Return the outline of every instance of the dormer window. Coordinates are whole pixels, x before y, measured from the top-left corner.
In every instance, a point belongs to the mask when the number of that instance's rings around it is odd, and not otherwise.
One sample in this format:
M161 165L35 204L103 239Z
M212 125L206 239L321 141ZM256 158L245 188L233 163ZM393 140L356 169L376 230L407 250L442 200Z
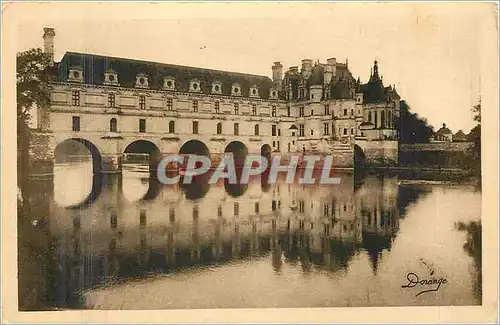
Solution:
M148 81L148 77L143 73L141 73L136 76L136 85L134 85L138 88L149 88Z
M241 96L241 88L239 84L238 83L234 83L236 84L233 84L231 90L231 94L234 96Z
M212 83L212 94L222 94L222 83L218 81L216 81Z
M164 78L163 89L166 90L175 90L176 88L175 83L175 79L172 77L166 77Z
M118 74L113 70L110 69L105 72L105 77L104 84L107 85L114 85L118 86L119 85L118 80Z
M189 90L191 92L200 92L201 90L201 85L199 80L195 79L194 79L190 81Z
M269 98L272 99L278 99L278 91L276 89L272 88L271 87L269 94Z
M71 67L69 70L68 81L72 82L76 82L83 83L84 79L83 78L83 69L80 67Z
M258 98L259 96L259 90L257 86L255 85L251 87L249 91L249 97L251 97Z

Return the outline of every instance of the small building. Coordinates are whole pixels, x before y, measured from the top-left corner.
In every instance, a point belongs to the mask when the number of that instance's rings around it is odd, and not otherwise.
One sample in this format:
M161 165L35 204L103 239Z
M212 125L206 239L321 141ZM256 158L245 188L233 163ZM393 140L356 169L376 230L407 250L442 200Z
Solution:
M443 126L435 133L433 137L433 141L438 142L449 142L453 141L453 134L449 128L447 128L445 123L443 123Z
M452 140L454 141L452 142L465 142L467 140L467 136L466 135L462 130L458 130L453 136Z

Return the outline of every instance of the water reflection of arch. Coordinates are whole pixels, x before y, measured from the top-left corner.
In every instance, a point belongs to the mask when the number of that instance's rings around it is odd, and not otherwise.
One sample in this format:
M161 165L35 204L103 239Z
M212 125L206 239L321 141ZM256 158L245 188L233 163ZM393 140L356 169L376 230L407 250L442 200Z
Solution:
M157 173L150 173L150 174L149 178L145 179L147 180L149 185L148 188L147 192L145 194L139 201L144 201L155 200L158 196L161 190L161 184L157 176Z
M354 147L354 168L363 168L365 167L366 159L365 153L359 145L355 144Z
M230 196L235 197L239 197L243 195L247 190L248 188L248 184L241 184L240 181L242 173L242 169L237 168L235 171L237 182L236 184L231 184L228 178L224 179L224 187L226 191Z
M191 200L196 200L204 198L210 189L210 184L208 183L210 176L209 172L202 175L194 176L190 184L184 184L184 178L185 177L181 176L179 181L179 185L181 189L185 195L186 199Z
M96 201L100 194L102 190L103 186L103 178L107 176L105 176L100 174L94 174L92 178L92 183L91 190L87 197L82 201L81 202L65 207L68 209L83 209L88 207L94 203Z
M55 164L68 162L63 159L64 152L60 152L64 150L64 149L77 151L80 152L78 147L74 147L76 143L83 145L87 149L91 156L93 173L100 173L102 169L102 156L100 151L96 145L90 141L86 139L80 138L70 138L62 141L56 145L54 152Z

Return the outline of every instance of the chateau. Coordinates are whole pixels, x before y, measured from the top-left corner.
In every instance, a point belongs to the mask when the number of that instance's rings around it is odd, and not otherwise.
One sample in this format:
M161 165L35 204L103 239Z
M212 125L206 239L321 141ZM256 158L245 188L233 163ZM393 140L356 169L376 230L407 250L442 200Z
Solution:
M398 146L395 120L399 115L400 98L394 86L384 86L376 60L368 82L364 84L354 78L349 69L348 62L342 63L331 57L324 63L303 59L301 66L292 66L285 70L279 61L272 64L272 78L262 76L80 53L66 52L60 62L53 62L55 30L51 28L44 28L44 50L52 57L50 108L38 108L38 137L48 144L49 154L34 156L39 159L52 160L57 147L66 140L71 139L81 142L91 151L94 161L94 171L119 172L124 153L139 152L156 153L156 159L167 153L194 153L210 155L215 161L223 152L274 153L281 154L309 152L334 155L334 166L352 168L356 159L364 161L397 161Z

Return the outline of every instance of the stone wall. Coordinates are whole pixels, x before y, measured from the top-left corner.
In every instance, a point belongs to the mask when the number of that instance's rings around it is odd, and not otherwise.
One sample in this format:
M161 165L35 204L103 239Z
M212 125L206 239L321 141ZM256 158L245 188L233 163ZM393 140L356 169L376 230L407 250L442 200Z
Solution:
M439 168L468 168L473 162L471 160L470 150L474 147L474 144L470 142L441 142L437 143L417 144L404 144L400 145L400 157L399 161L402 166L421 166Z
M397 164L398 160L398 142L395 140L367 141L368 140L356 140L356 144L363 150L365 156L365 160L366 164L371 165L393 165Z

